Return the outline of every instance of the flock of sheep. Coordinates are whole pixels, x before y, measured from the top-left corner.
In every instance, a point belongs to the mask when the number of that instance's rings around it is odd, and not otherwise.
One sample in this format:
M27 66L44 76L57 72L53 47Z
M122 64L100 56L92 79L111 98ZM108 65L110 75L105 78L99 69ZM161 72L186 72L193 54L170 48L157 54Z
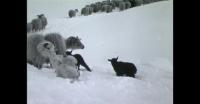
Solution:
M45 29L45 28L47 24L47 19L44 14L39 14L41 15L37 15L38 18L33 19L31 22L27 23L27 32L35 32L40 31L44 29Z
M120 12L121 11L137 6L139 6L144 4L148 4L154 2L161 1L163 0L107 0L105 1L92 3L92 4L87 5L81 9L81 15L87 16L93 14L91 13L104 12L109 13L113 11L114 9L118 8ZM70 18L75 17L77 12L78 12L78 9L74 9L76 10L70 10L69 9L68 14Z
M139 5L139 3L136 4L135 0L105 0L107 1L97 2L93 3L89 5L87 5L81 9L81 15L87 16L88 15L93 14L91 13L104 12L109 13L113 11L113 9L118 8L119 8L120 11L122 11L129 8L133 7L137 5ZM69 10L68 14L70 18L73 17L75 17L77 12L78 12L76 8L75 10Z
M57 71L55 71L58 77L68 78L73 79L73 80L78 78L80 75L77 66L77 59L72 55L67 55L67 54L66 50L69 49L73 50L78 49L84 49L84 45L81 42L79 37L77 37L71 36L66 39L60 34L58 33L50 33L44 34L34 33L32 34L27 36L27 62L32 65L33 65L39 69L41 69L42 68L44 64L50 64L52 68L56 70Z
M80 54L76 54L72 55L72 51L70 52L66 50L69 49L73 50L80 49L84 49L85 46L83 44L78 36L77 37L71 36L65 39L61 34L57 33L46 33L48 34L32 33L34 34L27 35L27 62L32 65L33 65L39 69L41 69L45 63L50 64L50 67L54 69L57 77L67 78L71 79L72 82L78 79L80 75L79 70L80 72L80 65L81 65L87 69L87 71L92 71L89 67L85 62L83 58ZM105 1L93 3L82 8L81 13L83 15L88 15L95 12L104 11L108 13L113 11L111 10L117 7L121 10L124 10L140 4L142 4L142 2L135 2L138 1L144 1L142 0L108 0L106 1ZM127 75L125 76L135 77L135 75L137 71L137 69L133 63L125 62L118 62L118 57L116 58L108 59L108 61L112 63L113 68L116 73L117 76L122 76ZM45 28L47 24L47 19L44 14L36 15L39 17L35 19L34 19L29 23L27 23L27 33L30 32L36 32L45 29ZM70 18L71 17L72 17L79 11L76 9L69 11Z

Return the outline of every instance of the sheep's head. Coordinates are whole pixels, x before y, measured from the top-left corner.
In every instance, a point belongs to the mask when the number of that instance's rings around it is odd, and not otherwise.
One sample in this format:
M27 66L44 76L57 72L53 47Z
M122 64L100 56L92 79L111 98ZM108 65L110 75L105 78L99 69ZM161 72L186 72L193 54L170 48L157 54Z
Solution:
M108 59L109 62L117 62L118 58L119 57L116 58Z
M37 49L40 54L45 57L49 57L50 55L50 53L55 53L54 46L51 42L45 41L46 42L41 42L41 43L37 45Z
M70 49L84 49L84 47L83 43L82 43L80 38L78 36L74 37L75 36L71 36L65 40L67 48Z
M75 9L75 12L78 12L78 9Z
M44 14L41 14L36 16L38 16L38 18L40 18L44 16Z

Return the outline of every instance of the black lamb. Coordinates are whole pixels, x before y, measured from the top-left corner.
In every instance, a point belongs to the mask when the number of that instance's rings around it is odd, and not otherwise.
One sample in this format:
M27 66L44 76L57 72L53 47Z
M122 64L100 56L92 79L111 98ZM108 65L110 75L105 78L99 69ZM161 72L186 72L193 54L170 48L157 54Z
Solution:
M91 70L87 64L85 62L83 58L80 54L76 54L72 55L72 51L66 51L66 55L70 55L74 56L77 60L77 66L79 71L81 69L79 68L80 66L81 65L87 69L87 70L91 72Z
M123 75L135 78L135 75L137 71L136 66L132 63L124 62L120 62L118 61L117 63L118 58L119 57L115 58L109 59L107 60L110 61L112 65L114 70L115 70L117 76L125 76Z

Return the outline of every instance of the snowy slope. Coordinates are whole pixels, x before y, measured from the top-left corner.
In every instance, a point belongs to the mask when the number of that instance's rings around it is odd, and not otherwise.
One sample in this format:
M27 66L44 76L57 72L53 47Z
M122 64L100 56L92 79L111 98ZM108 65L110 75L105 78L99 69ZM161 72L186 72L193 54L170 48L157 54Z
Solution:
M54 3L51 3L46 4L45 0L28 0L28 21L34 18L34 15L42 12L47 15L49 24L48 24L46 29L40 33L58 32L66 38L72 35L80 37L85 46L85 50L77 50L73 53L80 53L94 72L89 72L85 71L81 72L80 81L71 84L68 79L57 78L53 69L49 69L43 68L42 70L38 70L34 67L28 64L27 63L28 83L28 104L134 104L172 104L173 96L173 59L172 46L173 42L172 23L172 2L166 1L151 4L130 9L122 12L104 13L99 13L88 16L79 16L71 19L67 18L65 14L67 10L73 6L75 8L80 8L86 4L94 1L90 0L76 0L70 3L70 0L48 0ZM136 79L125 77L116 77L111 65L107 60L109 58L115 57L119 55L119 60L132 62L136 64L138 71ZM65 9L64 2L69 1ZM35 10L36 4L40 3L37 7L38 10Z
M79 36L82 40L86 47L83 52L81 49L78 53L80 53L84 56L94 64L105 65L107 58L115 57L119 56L120 59L134 62L153 58L158 57L166 58L172 62L172 51L173 47L172 45L173 41L172 24L172 12L169 6L170 2L163 2L161 3L155 3L143 6L130 9L123 12L116 12L108 14L104 13L100 13L89 16L81 16L70 19L63 18L51 19L49 20L49 24L46 30L42 32L45 33L54 32L58 32L66 38L72 35L75 36Z

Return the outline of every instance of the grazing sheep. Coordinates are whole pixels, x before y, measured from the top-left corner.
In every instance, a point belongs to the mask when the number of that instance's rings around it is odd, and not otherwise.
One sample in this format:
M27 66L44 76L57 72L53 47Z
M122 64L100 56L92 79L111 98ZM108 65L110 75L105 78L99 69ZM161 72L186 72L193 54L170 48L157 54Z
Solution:
M34 31L34 32L42 30L42 20L38 18L34 19L33 19L31 23L32 23L33 26L32 31Z
M108 5L103 5L102 8L103 9L100 11L105 12L107 13L112 12L112 6Z
M97 2L95 3L97 7L97 11L99 12L100 11L102 7L102 3L101 2Z
M47 19L44 15L45 14L42 14L38 15L38 18L41 19L42 23L42 29L45 29L46 25L48 24Z
M84 7L83 9L82 7L81 14L82 15L86 16L90 14L90 8L88 7Z
M92 14L93 12L93 7L89 6L87 6L89 9L89 14Z
M112 0L110 4L112 7L112 9L115 9L116 7L116 3L113 1Z
M126 8L125 6L125 9L131 8L131 2L127 1L125 3Z
M112 12L113 8L110 4L109 7L106 11L108 13Z
M71 55L76 58L77 62L76 66L77 65L78 66L78 70L80 70L80 65L84 67L89 71L91 72L91 70L87 64L85 62L83 58L80 54L76 54L72 55L72 51L66 51L67 56L68 55Z
M38 52L37 47L38 44L45 41L44 38L44 36L40 34L30 34L32 35L28 35L27 38L27 62L32 65L33 65L39 69L40 69L45 62L46 62L47 58L48 57L44 57Z
M32 23L27 23L27 33L31 32L33 27Z
M44 38L44 39L53 43L55 47L56 54L61 55L66 55L65 51L66 51L65 39L58 33L47 33Z
M70 18L75 17L77 12L79 11L76 9L74 10L69 10L68 14Z
M144 0L130 0L131 3L135 6L139 6L143 4L144 4Z
M119 10L121 11L125 10L126 6L125 2L120 2L119 5Z
M119 7L119 3L124 1L122 0L111 0L113 1L110 1L114 3L116 7Z
M124 76L124 75L135 78L135 73L136 75L137 70L134 64L133 63L123 62L117 62L118 58L119 57L115 58L109 59L107 60L110 61L112 65L114 70L115 70L117 76Z
M89 6L93 8L93 12L95 13L98 12L98 9L96 4L93 3Z
M106 0L108 1L102 1L102 4L105 5L109 5L110 1Z
M59 77L72 79L72 81L74 81L78 79L80 75L80 74L76 67L77 61L73 56L64 56L56 55L54 48L54 45L50 42L44 42L40 43L37 47L40 53L45 57L49 57L50 61L53 66L53 67L56 71L54 72L56 72L56 76Z
M71 50L78 49L84 49L84 46L82 42L81 44L81 39L77 37L79 36L73 37L75 36L71 36L69 37L65 40L66 48L69 49L73 49Z

